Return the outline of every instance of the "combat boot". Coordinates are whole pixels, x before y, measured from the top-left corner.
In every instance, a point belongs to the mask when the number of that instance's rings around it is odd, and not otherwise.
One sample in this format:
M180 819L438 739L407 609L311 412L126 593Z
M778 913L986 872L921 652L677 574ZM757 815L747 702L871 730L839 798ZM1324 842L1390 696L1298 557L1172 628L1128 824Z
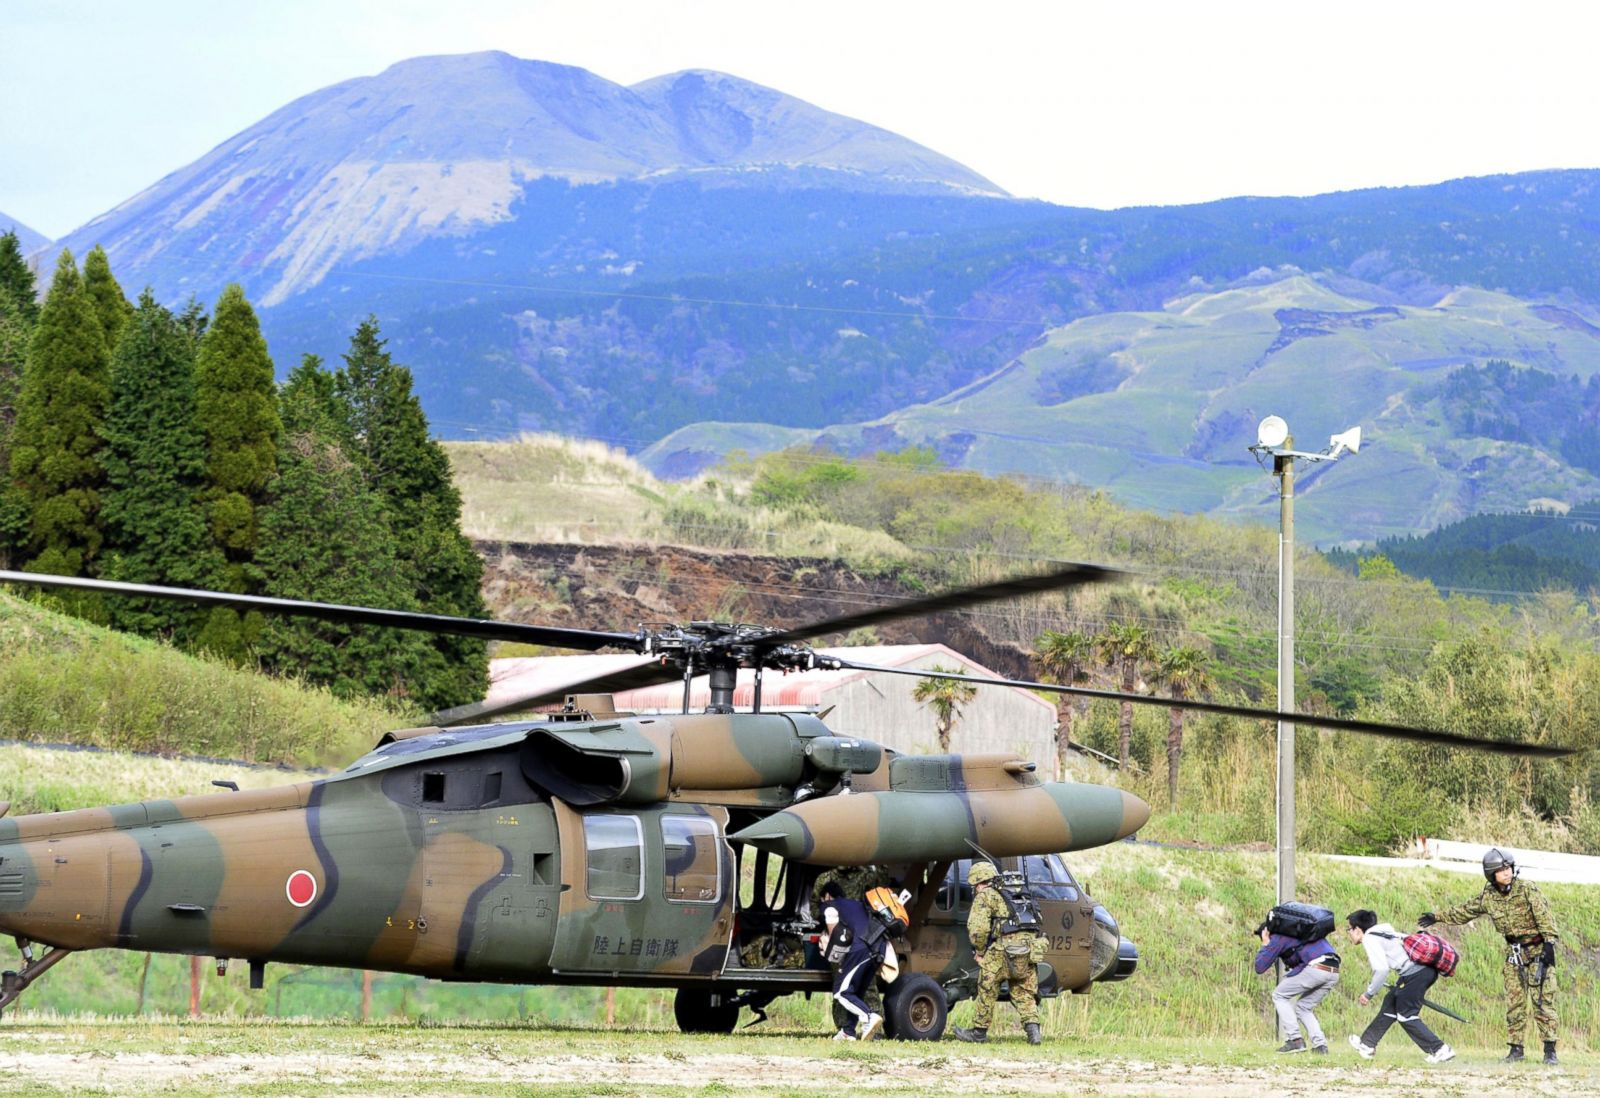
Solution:
M1556 1041L1545 1041L1543 1046L1544 1050L1543 1063L1547 1065L1556 1066L1560 1064L1556 1053Z
M970 1028L956 1027L953 1031L958 1040L973 1043L987 1043L987 1027L976 1027Z
M1040 1024L1036 1022L1024 1023L1024 1028L1029 1045L1038 1045L1042 1043L1042 1036ZM1547 1045L1547 1062L1553 1062L1553 1045Z
M1523 1046L1520 1044L1510 1044L1508 1055L1502 1059L1501 1063L1514 1063L1523 1061L1525 1059Z

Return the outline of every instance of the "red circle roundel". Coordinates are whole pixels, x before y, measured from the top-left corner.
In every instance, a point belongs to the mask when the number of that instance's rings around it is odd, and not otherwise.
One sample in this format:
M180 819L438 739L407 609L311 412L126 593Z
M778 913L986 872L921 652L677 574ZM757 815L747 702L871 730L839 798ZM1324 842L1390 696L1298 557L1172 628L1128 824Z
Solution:
M303 908L312 903L316 896L318 888L316 878L309 872L303 869L294 871L288 878L286 884L286 895L290 903L297 908Z

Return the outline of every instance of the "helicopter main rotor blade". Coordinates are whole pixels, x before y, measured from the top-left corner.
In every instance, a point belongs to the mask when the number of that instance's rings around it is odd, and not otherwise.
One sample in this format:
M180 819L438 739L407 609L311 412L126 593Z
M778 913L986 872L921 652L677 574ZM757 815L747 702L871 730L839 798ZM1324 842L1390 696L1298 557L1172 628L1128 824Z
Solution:
M871 665L834 657L819 658L820 666L960 681L980 685L1007 686L1107 700L1207 712L1238 717L1276 721L1494 753L1526 757L1555 758L1578 754L1580 749L1558 745L1532 744L1475 737L1442 731L1346 717L1320 716L1192 699L1133 694L1091 688L945 672Z
M550 686L514 697L468 704L437 712L427 719L428 724L447 727L481 722L496 716L563 699L573 694L611 694L679 681L683 675L675 666L663 664L659 657L645 657L639 662L586 678Z
M486 640L502 640L590 651L612 646L642 653L646 640L637 634L554 627L417 612L381 609L195 589L180 588L0 570L0 582L52 589L73 589L125 596L154 598L329 621L473 637Z
M1124 578L1128 573L1098 565L1074 563L1059 569L1038 575L1013 577L985 585L962 588L932 596L905 599L886 605L762 636L755 644L760 649L773 648L819 636L844 632L872 625L969 607L1025 595Z

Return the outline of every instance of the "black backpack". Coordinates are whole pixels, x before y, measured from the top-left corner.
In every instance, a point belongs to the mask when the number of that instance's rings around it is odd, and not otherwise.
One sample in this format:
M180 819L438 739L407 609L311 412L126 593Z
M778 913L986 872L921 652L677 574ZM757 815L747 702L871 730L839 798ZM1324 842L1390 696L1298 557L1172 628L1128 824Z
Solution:
M1269 913L1266 925L1270 933L1284 936L1310 943L1329 937L1334 931L1335 921L1333 911L1313 905L1299 902L1291 902L1273 907Z
M997 891L1008 909L1008 917L999 928L1000 935L1022 932L1038 934L1043 932L1043 922L1040 910L1021 873L1007 871L996 878Z

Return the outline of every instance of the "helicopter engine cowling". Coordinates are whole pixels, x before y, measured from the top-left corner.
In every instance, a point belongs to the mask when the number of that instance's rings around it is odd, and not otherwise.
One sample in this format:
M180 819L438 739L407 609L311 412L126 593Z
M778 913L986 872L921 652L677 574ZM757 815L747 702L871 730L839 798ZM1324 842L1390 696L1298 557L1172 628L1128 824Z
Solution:
M1010 755L897 756L890 765L890 790L822 797L782 810L729 836L789 859L823 865L860 865L943 860L971 856L973 843L995 857L1070 851L1099 846L1134 833L1149 818L1149 807L1141 799L1115 788L1079 783L1042 783L1032 774L1032 764Z
M524 741L521 758L522 771L531 783L572 805L654 803L686 791L705 792L792 788L820 772L834 777L843 772L869 773L880 766L883 751L879 745L836 738L819 719L803 714L692 714L667 717L623 718L605 723L553 724L532 728Z

